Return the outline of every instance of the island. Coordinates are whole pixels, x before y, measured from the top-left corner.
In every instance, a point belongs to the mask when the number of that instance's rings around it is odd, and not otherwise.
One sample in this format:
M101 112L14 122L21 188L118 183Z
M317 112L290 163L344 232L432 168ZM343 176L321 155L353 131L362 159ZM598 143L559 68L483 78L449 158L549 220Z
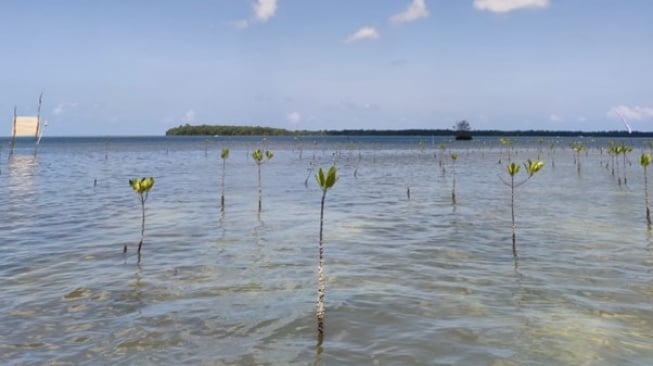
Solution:
M291 130L280 128L256 126L221 125L195 125L186 124L166 130L165 136L451 136L456 137L461 134L456 128L452 129L356 129L334 130ZM544 137L548 136L563 137L573 137L577 136L594 137L653 137L653 131L634 131L630 132L623 130L599 131L584 131L576 130L572 131L558 130L469 130L465 131L471 139L472 131L474 136L535 136Z

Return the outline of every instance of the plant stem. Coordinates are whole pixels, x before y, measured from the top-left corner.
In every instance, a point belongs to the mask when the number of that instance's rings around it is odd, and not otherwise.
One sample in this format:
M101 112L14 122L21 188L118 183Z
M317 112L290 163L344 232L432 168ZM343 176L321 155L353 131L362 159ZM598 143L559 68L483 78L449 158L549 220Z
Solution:
M516 246L515 221L514 206L514 176L511 176L511 206L512 228L512 247L513 255L515 258L517 257Z
M649 197L647 179L647 168L648 167L644 166L644 182L645 196L646 212L647 226L650 231L651 229L652 224L651 219L649 205Z
M222 175L222 183L221 202L221 212L224 212L225 204L225 189L226 163L226 159L223 158Z
M456 185L455 163L455 159L452 165L453 182L452 187L452 201L453 205L456 205L456 195L455 191Z
M318 324L317 328L318 332L318 346L322 344L324 336L324 304L325 290L323 268L323 220L325 200L327 190L324 189L321 201L320 218L319 241L319 252L318 275L317 307L317 318Z
M623 167L624 173L623 171L624 177L624 185L627 185L627 158L625 150L623 153Z
M258 192L258 213L260 214L262 211L262 194L261 175L261 164L259 163L257 164L258 168L258 188L257 186Z
M145 219L145 198L143 194L140 194L141 205L142 209L142 218L141 233L141 237L138 248L137 252L140 258L141 249L143 242L144 237Z

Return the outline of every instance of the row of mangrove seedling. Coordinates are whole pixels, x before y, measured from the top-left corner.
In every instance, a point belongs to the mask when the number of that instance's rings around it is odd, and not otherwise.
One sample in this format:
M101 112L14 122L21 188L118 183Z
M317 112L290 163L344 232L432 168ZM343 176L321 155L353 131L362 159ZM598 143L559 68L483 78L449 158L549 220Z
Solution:
M322 344L324 337L324 317L325 311L324 307L325 289L323 263L323 257L324 253L323 246L323 234L324 212L326 197L328 190L334 186L338 179L336 166L332 166L327 172L320 167L315 177L322 193L320 211L318 250L318 275L317 298L317 308L316 312L317 322L317 336L318 348ZM129 180L129 184L138 196L141 207L141 224L140 239L137 250L139 264L141 259L141 250L143 245L145 226L145 204L150 192L154 185L155 181L153 177L140 177ZM264 151L257 149L252 153L252 157L258 168L258 209L260 214L262 206L261 164L273 158L274 154L269 150ZM223 149L220 156L223 160L221 205L221 209L224 210L224 192L225 162L229 155L229 149ZM127 254L127 244L123 249L123 253Z
M324 337L324 310L325 291L323 261L323 233L324 211L327 192L334 186L338 179L338 170L334 164L327 170L319 168L315 175L315 179L321 191L318 249L317 298L317 336L318 348L322 344ZM538 160L528 160L521 165L513 161L513 148L509 139L501 139L501 148L507 148L508 165L504 165L510 179L500 178L504 184L510 188L511 192L512 254L516 264L517 258L515 212L515 190L528 181L544 167L544 162L540 159L540 152L538 148ZM155 181L153 177L140 177L129 180L129 184L138 196L142 214L141 219L140 238L137 251L139 264L141 260L141 251L144 239L146 211L146 201ZM618 168L618 157L623 155L623 184L627 183L625 171L628 161L627 154L633 150L629 146L610 144L608 151L612 161L606 162L606 167L612 170L613 176ZM261 165L275 157L273 151L257 149L252 152L251 156L257 167L258 214L262 209L262 198ZM639 162L644 171L644 192L646 208L646 219L649 231L652 225L650 215L647 170L652 160L651 154L642 152ZM222 160L222 189L220 203L222 212L225 208L225 193L226 161L229 156L229 149L222 149L220 156ZM585 145L578 143L572 143L571 147L574 153L574 159L579 175L581 171L580 165L581 152L586 151ZM453 178L452 201L456 205L455 180L455 163L458 157L457 153L451 153L449 157L452 163ZM526 172L526 177L520 180L518 176L522 166ZM410 200L410 187L406 193ZM127 253L127 244L123 249L123 253ZM621 186L621 177L618 182ZM599 149L602 155L603 150Z

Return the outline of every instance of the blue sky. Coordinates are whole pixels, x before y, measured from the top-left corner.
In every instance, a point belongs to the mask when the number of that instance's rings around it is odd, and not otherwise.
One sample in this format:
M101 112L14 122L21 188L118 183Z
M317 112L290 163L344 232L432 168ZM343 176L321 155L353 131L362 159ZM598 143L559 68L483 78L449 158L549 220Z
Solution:
M0 42L4 51L0 63L0 108L7 122L4 135L10 134L14 104L21 115L35 113L39 92L44 91L43 118L48 121L46 135L162 135L168 128L187 123L258 125L296 129L371 129L448 128L464 118L476 129L624 130L622 115L634 130L653 131L653 0L229 0L199 1L145 0L3 0L0 4Z

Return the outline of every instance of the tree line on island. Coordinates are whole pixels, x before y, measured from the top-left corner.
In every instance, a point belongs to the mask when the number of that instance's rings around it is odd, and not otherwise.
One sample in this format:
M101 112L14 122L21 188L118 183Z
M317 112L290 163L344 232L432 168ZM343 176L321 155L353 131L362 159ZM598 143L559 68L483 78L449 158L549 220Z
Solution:
M456 123L452 129L355 129L333 130L291 130L279 128L255 126L219 125L194 125L186 124L171 128L166 131L166 136L459 136L462 132L467 136L544 136L567 137L583 136L592 137L653 137L653 132L632 131L632 134L624 130L598 131L590 131L526 130L472 130L468 121L461 121ZM461 131L461 127L466 128Z

